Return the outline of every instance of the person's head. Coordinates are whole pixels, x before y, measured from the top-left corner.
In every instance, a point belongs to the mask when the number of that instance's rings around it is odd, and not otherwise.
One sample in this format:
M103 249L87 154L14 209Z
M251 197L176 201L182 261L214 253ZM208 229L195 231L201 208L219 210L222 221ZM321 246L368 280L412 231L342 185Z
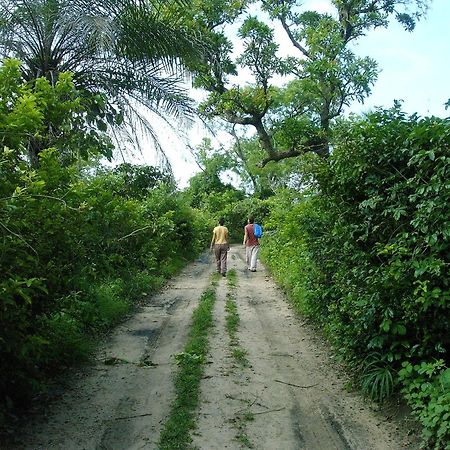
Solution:
M220 217L222 218L219 218L219 223L222 227L224 225L225 221L224 217Z
M249 216L248 218L248 222L249 224L253 224L254 222L254 218L253 216Z

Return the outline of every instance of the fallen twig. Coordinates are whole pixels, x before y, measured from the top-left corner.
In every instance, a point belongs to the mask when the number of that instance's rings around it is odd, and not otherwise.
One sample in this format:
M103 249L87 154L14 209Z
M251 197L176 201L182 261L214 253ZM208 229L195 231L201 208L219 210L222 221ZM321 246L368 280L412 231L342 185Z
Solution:
M145 413L147 414L142 414L131 416L121 417L117 417L113 420L124 420L136 418L148 416L150 416L153 414L151 413Z
M286 409L286 407L279 407L281 408L267 410L263 411L255 412L252 413L253 415L269 413L274 412L280 411Z
M256 397L253 402L249 404L244 408L242 408L234 413L234 415L238 415L243 412L248 412L250 408L254 405L259 398L260 397Z
M287 385L300 388L304 388L305 389L314 387L318 385L318 383L311 385L304 386L282 381L280 380L273 380L276 382Z

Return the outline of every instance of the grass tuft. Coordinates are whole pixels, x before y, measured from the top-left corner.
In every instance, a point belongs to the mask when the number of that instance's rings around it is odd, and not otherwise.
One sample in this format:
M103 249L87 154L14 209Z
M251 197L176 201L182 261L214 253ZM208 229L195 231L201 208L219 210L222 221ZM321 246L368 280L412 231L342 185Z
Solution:
M172 404L169 416L162 430L157 449L162 450L188 449L191 442L190 431L195 428L195 414L199 401L200 383L204 370L204 365L208 348L208 333L213 324L213 308L216 297L213 286L203 294L198 305L193 314L193 322L188 341L183 352L175 356L179 368L174 381L176 396Z

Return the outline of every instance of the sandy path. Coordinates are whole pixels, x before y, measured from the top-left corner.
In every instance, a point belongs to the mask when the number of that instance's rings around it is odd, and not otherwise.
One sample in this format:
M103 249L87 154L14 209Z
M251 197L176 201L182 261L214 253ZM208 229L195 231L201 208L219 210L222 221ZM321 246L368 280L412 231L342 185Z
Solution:
M215 324L210 336L210 354L201 386L201 403L198 413L198 427L192 434L194 447L201 450L254 448L261 450L399 450L405 447L392 424L366 406L358 395L346 392L328 351L295 314L262 266L255 274L245 270L243 247L237 246L230 251L229 266L237 271L236 301L241 321L238 333L241 348L247 352L249 367L241 366L231 354L228 335L225 328L227 279L219 279L214 314ZM32 419L11 448L29 450L123 450L154 449L173 397L172 374L175 369L172 355L182 351L186 342L193 310L210 280L214 266L207 255L188 267L134 316L119 327L99 355L94 365L68 382L69 387L58 401L53 402L48 414ZM104 365L109 358L116 358L117 364Z
M160 294L156 296L131 319L119 326L103 350L99 352L95 365L78 375L60 400L51 405L51 412L44 417L32 420L12 448L31 450L57 449L66 450L120 450L155 449L160 429L169 410L173 389L172 385L173 355L183 350L189 329L192 313L201 295L210 282L211 266L208 255L188 266L179 276L172 280ZM117 364L105 365L104 361L117 357Z
M199 412L198 428L193 435L194 443L201 449L233 449L252 448L264 450L334 450L396 450L404 448L394 425L384 422L382 416L372 411L358 395L349 393L343 389L343 385L326 349L314 339L284 299L283 295L260 265L257 273L248 272L245 267L242 247L233 247L229 266L236 269L238 276L237 306L241 321L239 329L240 346L246 351L251 367L247 368L239 366L230 355L230 350L224 324L224 300L226 285L224 281L220 286L221 291L216 307L217 330L211 341L211 363L207 368L202 388L202 405Z

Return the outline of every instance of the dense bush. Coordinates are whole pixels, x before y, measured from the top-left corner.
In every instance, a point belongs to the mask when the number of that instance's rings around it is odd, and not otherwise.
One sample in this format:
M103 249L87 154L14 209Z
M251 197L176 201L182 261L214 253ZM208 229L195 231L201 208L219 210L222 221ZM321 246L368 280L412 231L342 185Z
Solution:
M246 196L244 192L221 182L217 174L210 175L202 173L199 173L190 180L190 186L185 192L185 196L187 200L192 206L214 218L213 225L216 225L219 218L224 216L225 224L229 229L231 241L236 242L242 241L243 235L243 229L247 222L248 215L253 215L257 221L263 222L269 211L268 207L265 201L257 198Z
M53 86L43 79L30 86L21 83L18 63L6 62L0 69L0 128L2 145L0 151L0 335L0 417L7 408L25 401L41 389L46 376L66 365L86 358L91 346L91 335L105 330L120 319L134 301L143 297L161 285L164 280L207 246L210 230L207 217L194 212L181 197L170 176L156 169L124 165L111 170L71 163L76 151L71 145L96 145L87 153L102 153L98 146L109 145L106 137L98 133L86 143L77 124L81 122L82 110L69 76L61 75L61 84ZM51 143L52 147L40 150L38 165L31 169L27 157L30 132L42 143ZM44 118L58 112L58 129L62 128L67 137L76 135L81 139L58 139L46 136L50 128Z
M11 189L2 200L1 208L0 253L2 308L0 314L0 329L2 372L0 384L2 394L8 391L11 398L17 392L26 393L40 377L41 372L80 358L88 351L86 336L94 330L102 330L114 323L128 308L128 303L145 295L161 285L162 281L180 268L184 261L193 257L206 245L209 237L209 227L181 202L174 188L163 184L156 186L143 200L117 194L123 181L120 176L107 172L88 179L81 179L74 169L60 167L56 152L50 150L42 153L39 169L32 171L22 168L22 178L11 184ZM9 165L13 154L7 149L0 156L3 168Z
M274 272L278 273L302 310L321 323L341 357L360 370L362 387L375 399L382 400L394 390L402 364L420 365L442 360L444 365L433 376L440 377L450 359L450 299L448 267L450 247L450 217L447 210L450 200L450 128L448 119L408 117L397 108L386 111L377 111L364 118L356 118L340 123L335 132L333 153L327 162L317 165L315 176L319 189L308 196L278 200L269 223L273 229L273 239L266 243L264 254ZM432 431L426 438L438 448L450 438L449 427L442 427L442 420L449 424L450 404L447 398L440 407L443 415L435 418L442 430L439 439ZM412 406L420 409L412 392L418 387L403 376L402 385L408 392L406 397ZM428 403L422 398L423 408L428 408ZM427 430L431 423L422 421ZM290 203L295 206L282 208ZM434 389L426 383L426 389Z

